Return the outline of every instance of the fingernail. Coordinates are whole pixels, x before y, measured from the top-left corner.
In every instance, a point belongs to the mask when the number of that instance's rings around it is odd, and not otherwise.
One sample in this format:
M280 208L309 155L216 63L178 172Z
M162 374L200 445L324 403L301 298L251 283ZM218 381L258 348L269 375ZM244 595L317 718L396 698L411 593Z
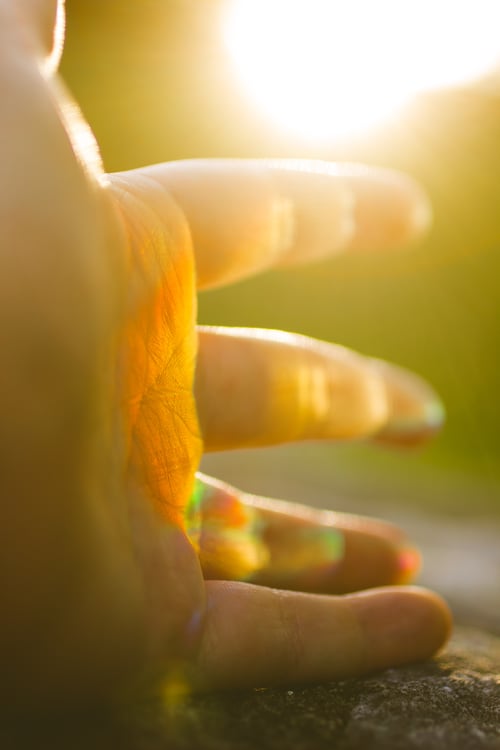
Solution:
M419 572L421 568L422 560L421 555L418 549L412 546L404 546L400 551L398 557L398 572L395 584L406 584L411 582Z
M445 420L445 410L441 401L437 397L435 399L419 406L419 408L414 410L409 410L405 413L401 411L391 416L387 425L381 432L380 436L388 439L392 438L404 442L417 441L429 437L440 430Z
M382 373L386 386L389 409L387 422L377 435L376 440L400 443L416 443L429 437L438 431L442 426L445 420L445 408L440 398L427 382L418 376L395 366L377 362L375 366Z

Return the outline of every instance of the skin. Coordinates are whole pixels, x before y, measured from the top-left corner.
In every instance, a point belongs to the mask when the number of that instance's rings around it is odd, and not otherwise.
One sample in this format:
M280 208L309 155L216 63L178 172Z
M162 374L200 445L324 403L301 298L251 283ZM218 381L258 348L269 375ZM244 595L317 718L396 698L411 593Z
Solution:
M398 247L417 237L428 222L428 207L422 192L410 179L392 172L313 163L224 161L165 164L116 175L105 176L92 135L55 73L61 44L61 7L53 0L0 0L0 336L2 356L0 375L0 587L2 602L0 637L4 705L50 707L128 699L152 684L168 692L243 687L340 678L430 657L447 639L451 621L445 602L429 591L405 585L418 570L418 558L402 531L379 521L338 515L252 496L195 474L202 451L307 439L365 438L393 443L418 442L436 430L443 414L437 397L423 381L398 369L334 346L279 332L196 329L196 288L216 287L276 266L303 263L343 252Z

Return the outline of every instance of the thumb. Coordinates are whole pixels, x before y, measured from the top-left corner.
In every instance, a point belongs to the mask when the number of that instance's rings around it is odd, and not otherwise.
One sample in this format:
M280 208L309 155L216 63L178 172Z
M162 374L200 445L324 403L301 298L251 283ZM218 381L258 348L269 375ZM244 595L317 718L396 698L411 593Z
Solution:
M61 55L64 36L64 0L4 0L0 5L0 26L19 31L19 39L22 44L26 44L34 50L35 54L49 71L53 72L57 67Z

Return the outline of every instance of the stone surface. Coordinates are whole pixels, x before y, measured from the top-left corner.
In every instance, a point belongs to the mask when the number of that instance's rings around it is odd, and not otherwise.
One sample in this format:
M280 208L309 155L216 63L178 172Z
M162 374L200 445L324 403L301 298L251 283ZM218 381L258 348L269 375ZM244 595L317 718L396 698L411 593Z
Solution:
M365 679L348 680L310 687L286 686L282 688L194 698L168 715L157 705L144 706L133 715L114 722L93 721L69 722L66 728L18 727L0 736L0 747L4 750L23 748L62 748L69 750L292 750L500 750L500 638L472 629L458 628L446 652L435 661L386 671Z
M500 640L472 630L458 631L448 651L435 662L386 671L369 679L353 680L306 688L288 687L278 690L257 691L246 695L219 697L212 696L197 700L180 714L175 746L179 748L202 748L236 750L292 748L296 750L322 750L328 748L343 750L382 749L386 750L435 749L500 748Z

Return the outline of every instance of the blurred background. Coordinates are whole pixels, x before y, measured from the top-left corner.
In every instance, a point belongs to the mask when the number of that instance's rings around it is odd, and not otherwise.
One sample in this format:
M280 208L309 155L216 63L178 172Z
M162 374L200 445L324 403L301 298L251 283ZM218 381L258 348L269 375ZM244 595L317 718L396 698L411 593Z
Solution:
M484 617L493 596L500 611L500 268L500 90L494 73L478 84L433 89L432 73L445 59L454 73L473 48L491 53L492 18L480 17L481 3L441 3L446 12L429 40L410 23L418 38L417 69L428 67L432 77L412 84L419 93L396 106L371 123L361 105L378 94L375 86L386 74L374 65L399 34L387 2L365 4L379 10L371 18L339 16L330 28L322 21L323 42L342 54L330 67L317 54L302 20L294 27L291 1L273 16L273 1L245 3L261 13L254 20L232 17L237 0L67 0L67 44L61 71L97 135L107 170L120 170L159 161L198 157L295 157L362 162L402 169L421 181L431 197L436 218L430 235L416 247L400 254L343 257L306 268L275 272L199 297L199 318L202 323L281 328L336 342L396 362L424 375L442 395L448 412L446 428L434 443L416 451L393 451L362 444L294 446L210 456L203 468L250 491L402 520L428 548L427 576L453 598L457 578L469 585L469 597L482 595ZM453 51L453 31L462 7L481 23L468 22ZM274 67L285 78L288 94L279 111L276 91L272 90ZM383 59L388 78L408 45L402 35L399 46ZM312 89L319 87L323 106L316 115ZM413 12L426 6L424 0L398 4ZM250 80L248 72L261 68L261 79ZM500 31L494 56L500 59ZM313 17L318 5L305 4ZM435 21L440 4L433 3Z

